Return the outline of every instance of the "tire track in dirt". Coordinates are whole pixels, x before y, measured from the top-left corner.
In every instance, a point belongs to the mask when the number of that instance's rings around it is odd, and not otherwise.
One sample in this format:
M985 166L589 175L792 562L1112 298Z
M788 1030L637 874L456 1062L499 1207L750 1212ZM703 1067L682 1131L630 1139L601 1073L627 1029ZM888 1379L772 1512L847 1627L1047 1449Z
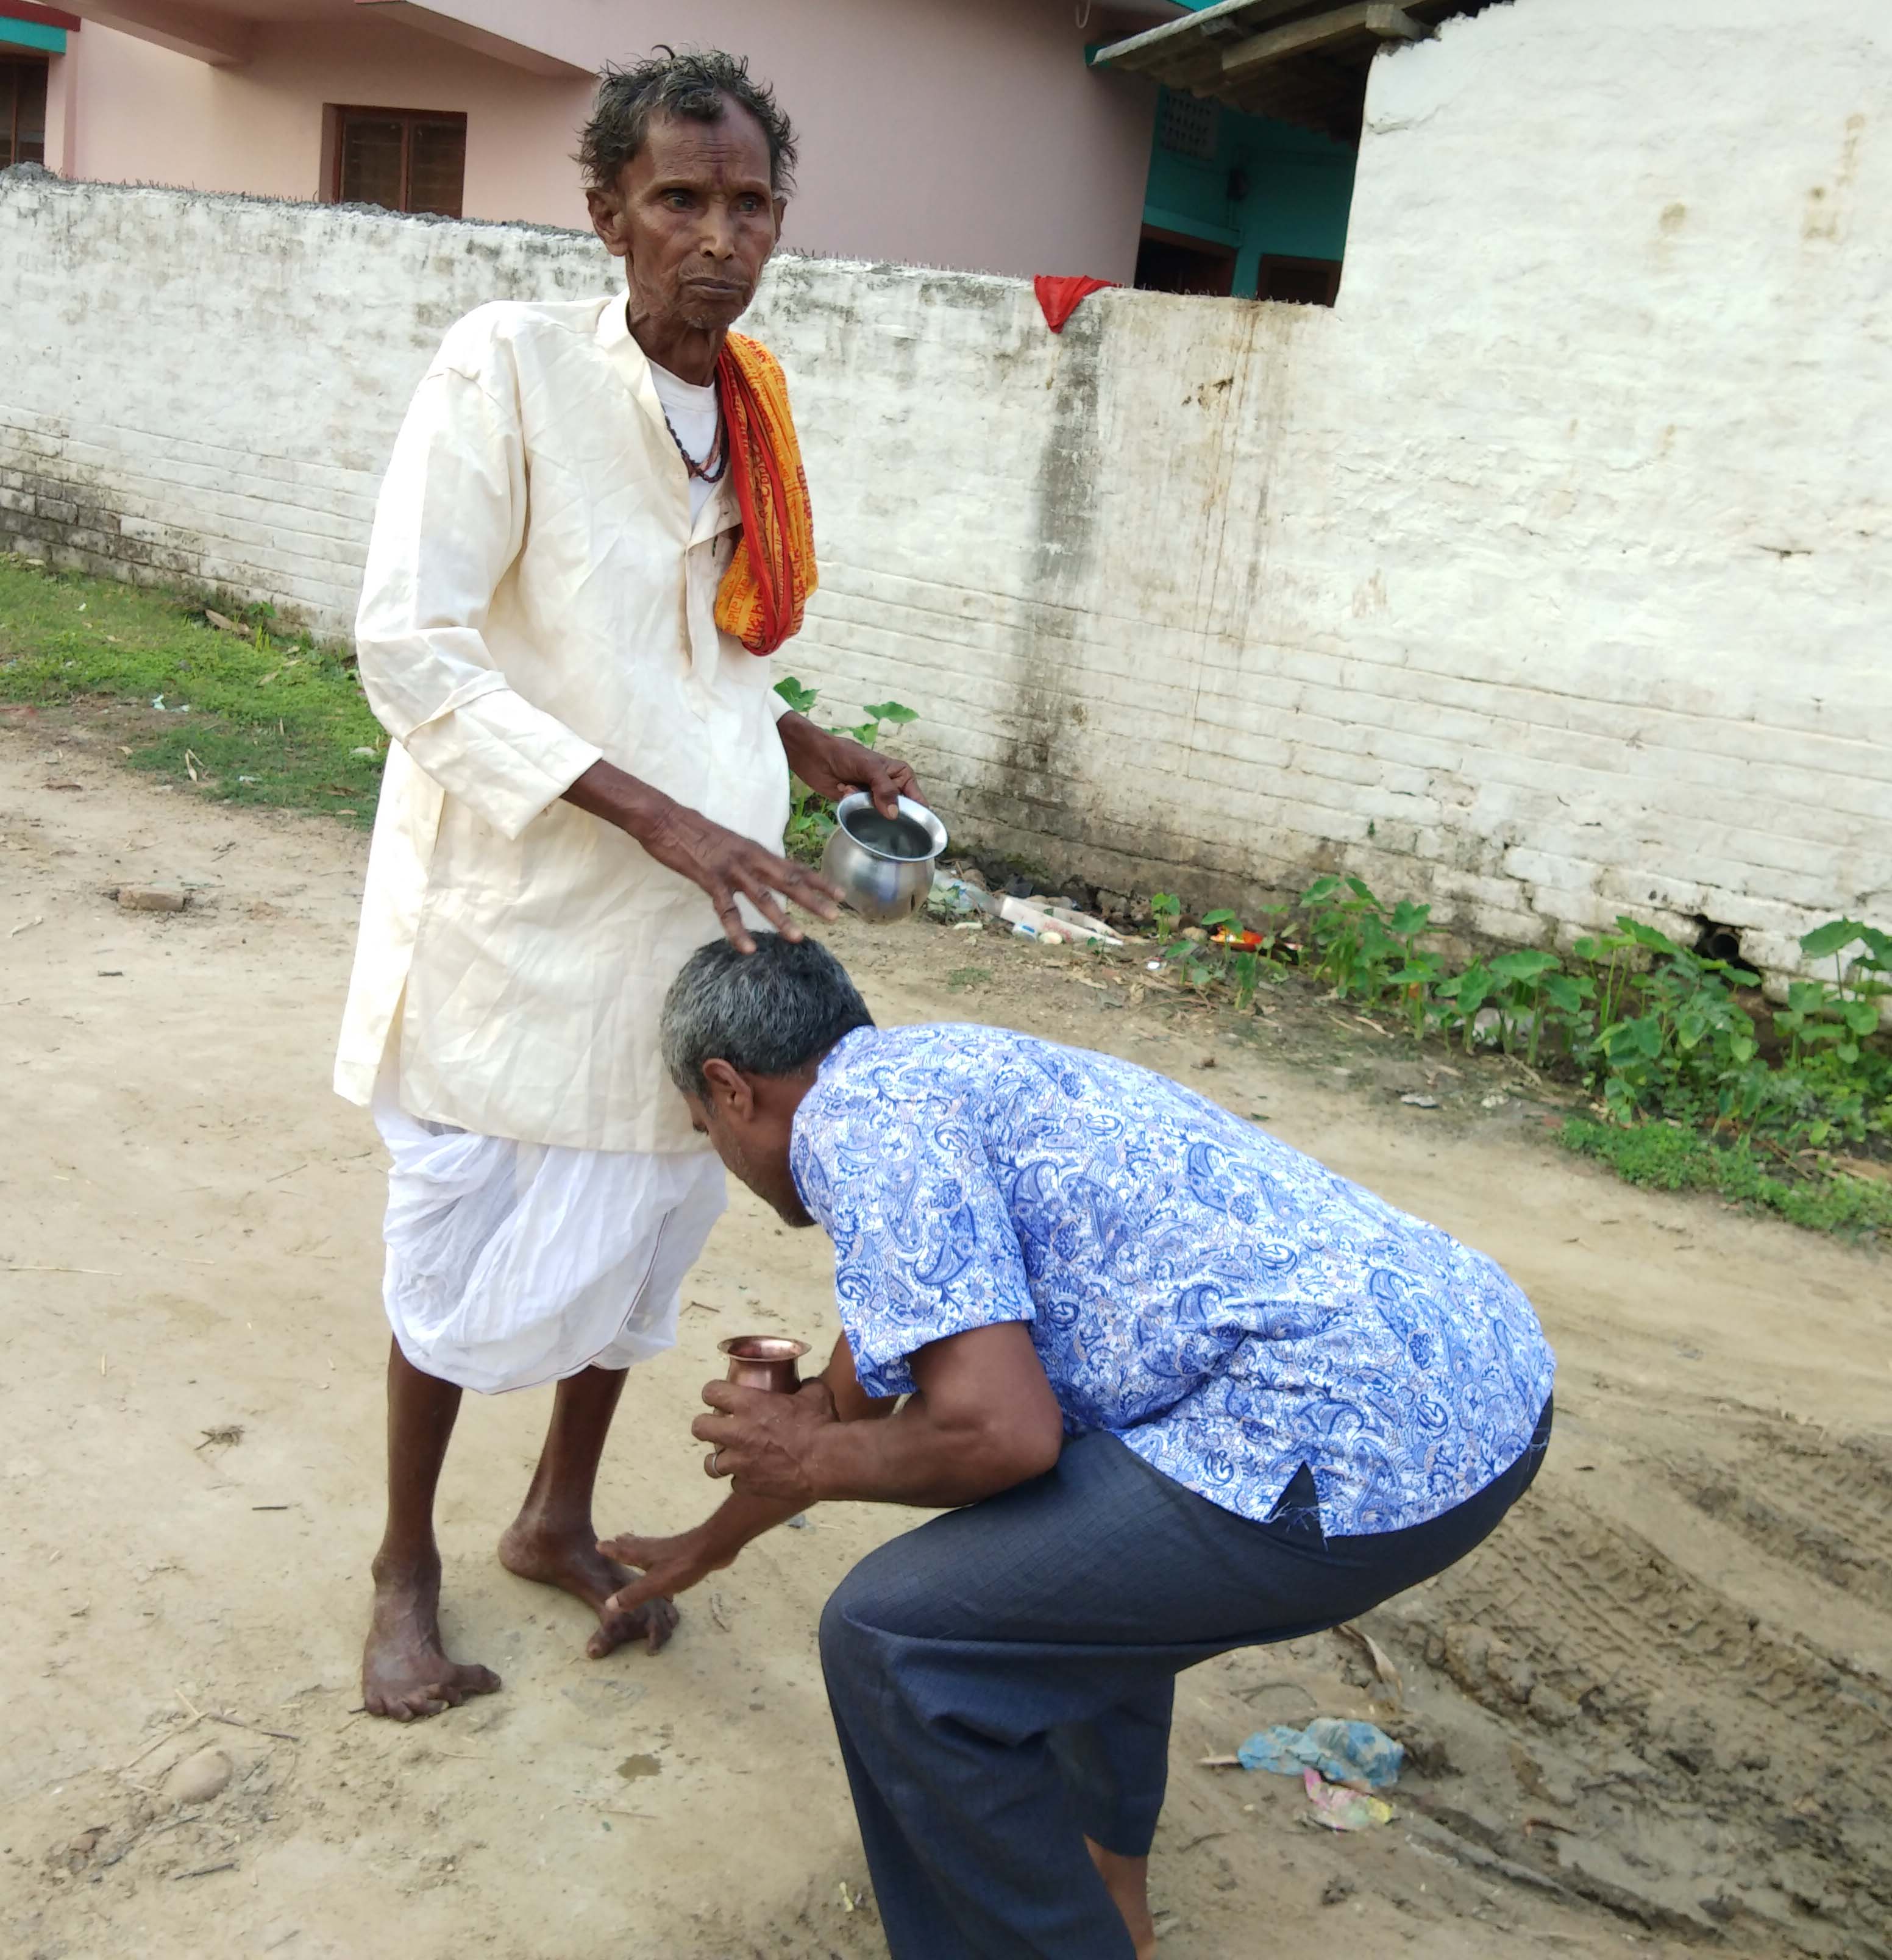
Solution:
M1892 1452L1863 1440L1849 1440L1825 1452L1760 1427L1742 1437L1740 1454L1733 1464L1715 1464L1699 1457L1682 1459L1664 1466L1679 1491L1704 1514L1738 1531L1770 1557L1811 1573L1827 1584L1892 1609L1892 1564L1883 1551L1892 1538Z
M1527 1725L1534 1750L1560 1768L1571 1818L1566 1873L1647 1905L1651 1924L1686 1922L1703 1939L1766 1930L1806 1953L1881 1955L1892 1911L1892 1699L1884 1684L1801 1638L1779 1632L1636 1533L1559 1486L1540 1486L1473 1558L1427 1589L1424 1618L1399 1614L1390 1624L1414 1656L1508 1725ZM1770 1553L1879 1574L1892 1536L1876 1498L1884 1462L1869 1445L1836 1443L1823 1452L1798 1449L1791 1476L1753 1481L1801 1505L1845 1484L1846 1506L1828 1507L1830 1550L1795 1540L1800 1524L1725 1473L1731 1522L1749 1521ZM1779 1441L1756 1431L1755 1462L1779 1470Z

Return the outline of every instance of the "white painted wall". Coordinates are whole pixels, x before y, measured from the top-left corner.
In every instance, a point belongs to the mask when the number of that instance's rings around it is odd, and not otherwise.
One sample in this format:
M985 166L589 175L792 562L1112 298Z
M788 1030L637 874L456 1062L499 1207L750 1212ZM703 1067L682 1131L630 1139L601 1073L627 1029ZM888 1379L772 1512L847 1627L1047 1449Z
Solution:
M1112 886L1234 899L1343 865L1473 931L1546 941L1626 910L1677 923L1699 912L1742 928L1748 956L1782 970L1799 931L1834 912L1892 919L1892 683L1884 546L1892 466L1892 14L1833 1L1610 0L1517 0L1384 62L1375 72L1342 304L1331 312L1117 292L1091 299L1055 339L1018 282L827 261L782 260L753 320L789 368L817 499L825 586L786 664L843 705L893 694L922 711L912 745L957 829ZM0 256L14 298L0 379L0 527L83 562L221 582L346 620L376 476L408 391L448 320L486 297L591 291L609 272L588 241L559 234L14 180L0 192Z

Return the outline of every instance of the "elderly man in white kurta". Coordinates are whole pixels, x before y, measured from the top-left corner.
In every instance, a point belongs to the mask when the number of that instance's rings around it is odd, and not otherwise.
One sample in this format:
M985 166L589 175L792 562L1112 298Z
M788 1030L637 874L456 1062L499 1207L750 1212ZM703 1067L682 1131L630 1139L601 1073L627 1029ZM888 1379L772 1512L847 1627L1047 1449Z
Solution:
M490 1669L449 1659L440 1637L433 1498L462 1393L558 1383L544 1452L500 1556L511 1571L572 1592L597 1612L594 1658L637 1637L655 1652L675 1624L667 1601L623 1615L607 1605L628 1577L597 1551L591 1488L627 1367L673 1341L680 1285L723 1205L723 1179L658 1060L658 1010L684 958L718 925L743 950L764 927L794 933L784 901L832 917L833 888L780 855L791 770L823 794L864 786L884 808L914 788L910 770L784 711L767 657L795 627L814 576L806 493L779 369L756 344L730 335L779 237L795 143L769 91L726 55L664 56L604 77L581 153L595 228L626 266L627 290L601 300L485 306L452 329L408 412L379 501L356 632L363 684L391 742L336 1071L339 1091L373 1109L392 1158L384 1297L390 1324L389 1505L362 1678L367 1708L405 1721L498 1688Z

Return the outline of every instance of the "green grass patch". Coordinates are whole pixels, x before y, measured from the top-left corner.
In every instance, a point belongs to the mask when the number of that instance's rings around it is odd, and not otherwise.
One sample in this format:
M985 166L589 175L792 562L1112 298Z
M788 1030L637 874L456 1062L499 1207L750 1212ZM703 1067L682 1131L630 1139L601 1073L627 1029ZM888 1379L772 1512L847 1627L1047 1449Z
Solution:
M1892 1186L1845 1175L1786 1179L1764 1170L1745 1141L1725 1145L1694 1131L1655 1121L1626 1127L1573 1116L1565 1122L1557 1135L1564 1147L1604 1163L1629 1183L1667 1191L1708 1190L1749 1210L1771 1211L1802 1227L1851 1236L1892 1233Z
M268 608L220 606L250 630L246 636L206 624L205 600L108 581L51 573L0 554L0 701L30 705L49 715L97 722L126 752L123 760L218 801L330 811L365 826L372 819L386 743L346 653L276 628Z

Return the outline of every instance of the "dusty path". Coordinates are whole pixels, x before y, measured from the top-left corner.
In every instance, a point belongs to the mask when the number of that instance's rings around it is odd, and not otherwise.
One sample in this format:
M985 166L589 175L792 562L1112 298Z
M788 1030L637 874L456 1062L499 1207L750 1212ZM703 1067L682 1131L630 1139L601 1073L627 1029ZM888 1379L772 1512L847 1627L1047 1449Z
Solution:
M689 1612L669 1653L587 1662L580 1609L503 1573L491 1555L534 1456L544 1397L469 1405L447 1478L443 1516L451 1638L505 1675L503 1694L409 1730L352 1715L366 1558L377 1532L383 1330L376 1299L380 1169L371 1128L326 1090L363 845L322 821L224 813L118 775L104 743L0 735L0 1061L8 1087L0 1242L7 1365L0 1382L5 1573L0 1627L12 1688L0 1721L0 1952L28 1957L500 1955L529 1960L879 1954L865 1878L813 1659L818 1603L849 1562L902 1520L842 1507L761 1545ZM1387 1093L1387 1073L1270 1024L1247 1040L1057 955L927 925L836 937L884 1017L1000 1019L1164 1066L1499 1257L1537 1300L1560 1354L1559 1441L1532 1499L1473 1562L1368 1623L1403 1673L1412 1767L1391 1828L1346 1839L1303 1827L1294 1786L1196 1765L1269 1720L1390 1711L1358 1654L1336 1636L1233 1657L1186 1676L1154 1886L1171 1960L1324 1950L1454 1956L1642 1950L1886 1954L1892 1917L1892 1281L1882 1261L1703 1203L1639 1195L1553 1152L1527 1100L1422 1112ZM694 1519L706 1495L686 1424L719 1335L769 1318L811 1337L832 1328L825 1245L737 1202L690 1287L680 1350L634 1377L605 1474L601 1521L665 1529ZM180 1811L161 1793L171 1766L208 1742L234 1761L226 1793ZM199 880L202 903L175 918L121 913L107 886Z

